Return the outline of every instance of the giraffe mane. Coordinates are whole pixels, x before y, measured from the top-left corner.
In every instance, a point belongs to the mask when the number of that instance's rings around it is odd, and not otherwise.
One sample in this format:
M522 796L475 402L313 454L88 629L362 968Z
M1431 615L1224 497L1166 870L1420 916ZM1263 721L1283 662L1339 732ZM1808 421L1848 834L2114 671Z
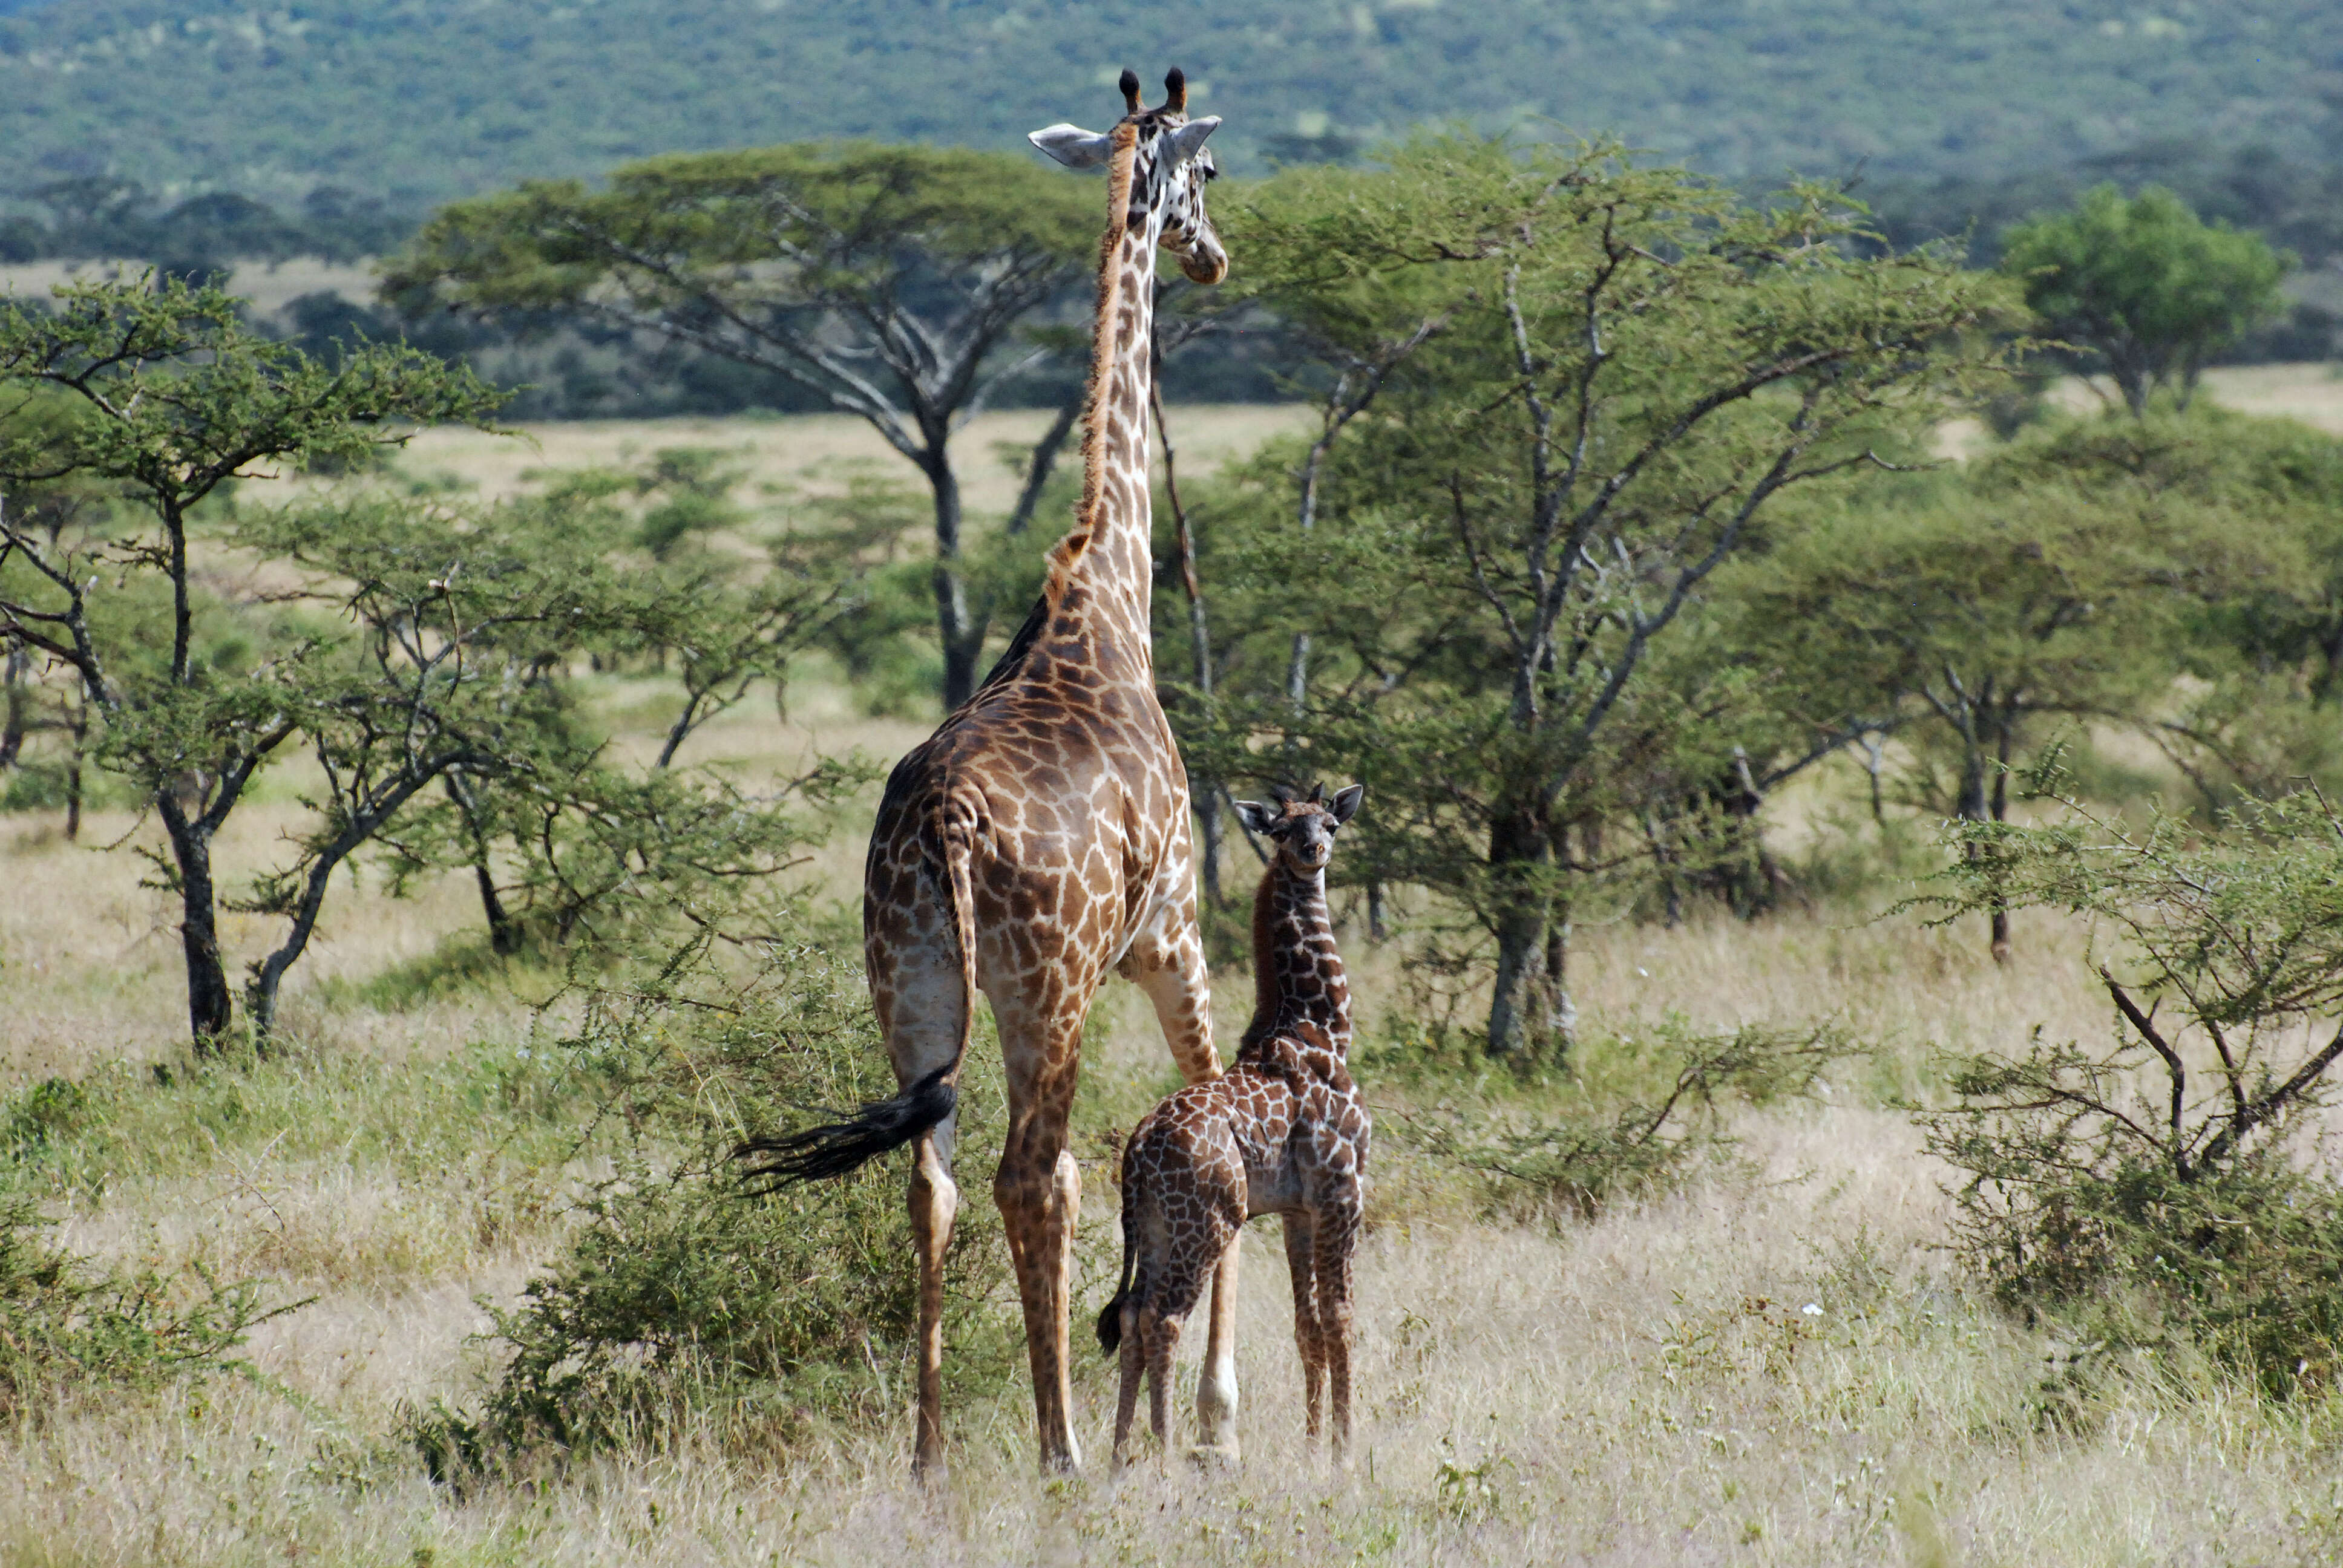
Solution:
M1082 437L1083 483L1075 528L1051 550L1044 601L1055 604L1097 531L1105 485L1104 391L1111 374L1116 350L1114 324L1121 306L1120 249L1127 230L1138 134L1137 125L1126 118L1109 133L1113 145L1109 162L1109 223L1101 238L1091 362L1088 379Z

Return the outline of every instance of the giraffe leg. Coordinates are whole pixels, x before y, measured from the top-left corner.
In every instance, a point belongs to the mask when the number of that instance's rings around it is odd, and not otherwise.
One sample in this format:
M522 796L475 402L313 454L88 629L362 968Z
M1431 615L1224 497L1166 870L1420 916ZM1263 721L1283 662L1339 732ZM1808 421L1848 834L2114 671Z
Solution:
M957 1057L967 1007L971 1007L956 952L945 938L939 911L923 906L893 925L873 927L865 939L874 1008L900 1086L907 1086ZM957 1117L950 1117L916 1141L908 1200L919 1278L919 1326L914 1470L925 1479L940 1480L945 1467L940 1409L943 1262L952 1234L960 1198L952 1171Z
M1029 1034L1012 1019L1000 1019L1008 1073L1010 1124L994 1184L994 1198L1002 1215L1016 1270L1033 1381L1041 1460L1045 1469L1071 1472L1081 1465L1080 1449L1071 1429L1068 1325L1074 1231L1080 1205L1080 1175L1068 1143L1067 1123L1078 1059L1082 1008L1075 1008L1069 1024L1055 1020ZM1036 1039L1055 1049L1032 1050Z
M1170 1398L1174 1374L1174 1361L1182 1326L1182 1318L1150 1308L1143 1313L1149 1375L1151 1423L1158 1444L1159 1462L1168 1458L1170 1436Z
M1322 1206L1316 1218L1314 1251L1319 1297L1319 1320L1329 1375L1333 1446L1337 1459L1347 1462L1351 1434L1351 1395L1350 1354L1353 1317L1354 1255L1362 1212L1356 1200Z
M950 1172L950 1124L918 1141L909 1201L920 1271L918 1404L914 1467L920 1475L940 1478L944 1466L941 1419L942 1303L944 1261L950 1245L958 1203L958 1190Z
M1129 1438L1141 1386L1146 1376L1144 1341L1147 1314L1138 1303L1147 1297L1143 1284L1121 1310L1122 1332L1120 1346L1120 1383L1112 1447L1112 1466L1119 1471L1129 1463Z
M1222 1069L1213 1043L1210 980L1200 933L1196 929L1192 894L1182 920L1166 922L1176 927L1173 934L1159 937L1151 932L1136 941L1119 971L1148 995L1175 1061L1191 1084L1221 1077Z
M1322 1394L1326 1356L1319 1311L1313 1222L1307 1211L1285 1213L1282 1220L1284 1241L1294 1302L1296 1341L1304 1381L1307 1436L1314 1441L1322 1431Z
M1192 886L1184 901L1164 921L1165 936L1149 936L1137 942L1121 971L1149 996L1177 1065L1191 1083L1219 1078L1222 1070L1212 1041L1209 974L1193 912ZM1235 1357L1235 1323L1241 1253L1233 1242L1221 1260L1214 1280L1204 1363L1199 1381L1196 1407L1201 1449L1210 1455L1233 1462L1241 1454L1236 1425L1239 1395Z

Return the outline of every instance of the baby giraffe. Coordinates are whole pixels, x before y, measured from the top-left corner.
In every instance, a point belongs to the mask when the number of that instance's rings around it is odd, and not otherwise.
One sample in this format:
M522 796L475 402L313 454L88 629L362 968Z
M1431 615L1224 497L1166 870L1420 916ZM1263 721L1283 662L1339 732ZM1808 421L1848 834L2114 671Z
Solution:
M1269 1212L1282 1215L1304 1378L1308 1434L1320 1432L1322 1378L1332 1383L1334 1449L1339 1456L1349 1442L1353 1260L1362 1212L1371 1120L1344 1064L1352 1035L1346 978L1332 940L1324 881L1335 831L1355 813L1364 789L1355 784L1325 802L1322 785L1304 799L1279 789L1276 804L1236 802L1243 823L1276 849L1256 898L1253 922L1257 1006L1230 1070L1219 1080L1187 1086L1164 1101L1135 1128L1123 1155L1121 1221L1125 1248L1120 1288L1097 1322L1101 1346L1121 1355L1121 1384L1113 1447L1115 1463L1124 1463L1141 1379L1150 1383L1151 1424L1160 1444L1165 1443L1174 1352L1185 1321L1247 1219Z

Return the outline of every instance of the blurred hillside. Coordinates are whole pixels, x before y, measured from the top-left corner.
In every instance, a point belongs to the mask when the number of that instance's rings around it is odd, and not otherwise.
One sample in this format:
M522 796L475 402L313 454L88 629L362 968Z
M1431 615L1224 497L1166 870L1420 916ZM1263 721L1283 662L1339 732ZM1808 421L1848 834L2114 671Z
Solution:
M1336 155L1417 122L1463 116L1488 127L1544 116L1558 128L1609 131L1729 178L1766 181L1789 169L1836 176L1865 160L1880 178L1992 179L2177 138L2195 146L2267 146L2284 158L2325 163L2343 146L2343 48L2319 0L2163 4L2152 13L2125 0L1983 7L1958 0L1215 0L1152 8L1040 0L675 0L657 7L582 0L486 0L457 6L408 0L327 0L263 11L220 0L0 0L0 184L18 191L57 179L123 175L154 186L201 182L281 200L324 183L415 206L529 176L590 173L652 153L839 135L1008 146L1041 123L1111 118L1116 68L1185 66L1206 109L1230 117L1219 146L1233 170Z

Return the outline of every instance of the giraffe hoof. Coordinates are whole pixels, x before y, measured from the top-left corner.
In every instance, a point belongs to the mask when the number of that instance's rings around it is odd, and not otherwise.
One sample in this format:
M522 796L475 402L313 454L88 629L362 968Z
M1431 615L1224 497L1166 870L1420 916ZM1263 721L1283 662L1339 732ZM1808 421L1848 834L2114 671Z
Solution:
M1199 1444L1187 1451L1190 1462L1199 1470L1234 1470L1242 1465L1241 1450L1232 1442L1213 1444Z

